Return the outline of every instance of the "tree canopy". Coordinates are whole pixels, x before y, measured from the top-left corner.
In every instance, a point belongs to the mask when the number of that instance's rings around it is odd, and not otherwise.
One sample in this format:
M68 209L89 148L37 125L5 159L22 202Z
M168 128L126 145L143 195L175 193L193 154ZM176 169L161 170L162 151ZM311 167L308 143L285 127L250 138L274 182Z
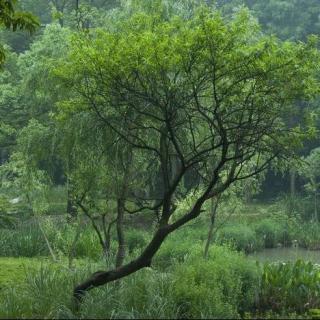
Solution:
M114 134L114 138L133 150L134 157L145 163L156 164L160 177L161 193L155 205L150 204L147 199L143 199L144 205L137 209L157 209L159 225L149 245L137 259L111 272L100 272L75 289L76 296L85 290L122 277L150 264L154 255L167 235L201 214L203 205L207 200L220 194L236 181L248 178L262 171L273 161L290 158L303 139L312 131L305 122L289 129L285 122L285 117L296 100L311 100L319 91L317 75L319 68L319 56L316 37L311 37L307 43L282 42L273 36L264 36L255 21L246 10L241 10L230 20L224 19L220 14L202 7L188 20L175 15L168 19L158 14L139 12L115 28L96 30L91 35L81 34L75 36L69 56L55 72L70 90L70 98L60 103L59 118L65 121L81 113L93 115L99 123ZM184 195L180 187L186 174L192 170L200 182L192 188L201 190L191 208L174 220L175 200ZM137 176L143 179L147 176L143 168L137 168Z

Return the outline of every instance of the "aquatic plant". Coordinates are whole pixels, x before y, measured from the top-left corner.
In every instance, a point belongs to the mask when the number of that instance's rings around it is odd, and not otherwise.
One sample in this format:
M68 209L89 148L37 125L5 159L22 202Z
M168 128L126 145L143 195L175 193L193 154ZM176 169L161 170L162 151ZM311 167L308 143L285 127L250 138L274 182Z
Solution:
M258 303L258 309L263 310L271 310L280 312L284 310L289 311L296 311L300 313L303 313L312 308L320 308L320 266L309 262L305 262L302 260L298 260L294 263L273 263L264 265L261 280Z

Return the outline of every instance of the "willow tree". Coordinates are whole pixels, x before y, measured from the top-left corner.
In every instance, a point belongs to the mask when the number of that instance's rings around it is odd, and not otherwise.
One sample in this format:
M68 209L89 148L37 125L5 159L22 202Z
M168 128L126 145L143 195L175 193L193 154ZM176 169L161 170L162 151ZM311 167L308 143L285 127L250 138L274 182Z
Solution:
M294 150L309 133L308 127L302 124L294 128L288 128L283 121L283 115L291 111L296 99L310 100L317 92L317 81L314 75L319 66L319 56L314 38L306 44L279 41L274 37L262 36L257 24L245 10L240 12L227 22L218 14L202 8L187 21L177 16L164 20L158 15L138 13L124 23L109 30L95 30L92 34L76 37L69 56L58 69L58 73L74 97L61 105L60 112L66 117L72 117L81 112L89 112L95 115L96 121L112 130L118 140L133 150L134 158L158 166L161 177L159 185L160 195L153 203L146 198L135 202L136 208L132 212L147 210L157 216L158 222L151 240L142 253L130 262L112 270L97 272L74 289L74 296L80 300L85 291L129 275L151 264L153 258L168 235L202 214L204 203L212 198L217 197L235 182L256 175L266 169L271 162L292 157ZM197 182L192 188L197 190L195 200L190 209L176 217L176 199L183 196L182 184L185 176L191 172ZM148 174L148 166L135 167L143 185L149 180L142 181Z

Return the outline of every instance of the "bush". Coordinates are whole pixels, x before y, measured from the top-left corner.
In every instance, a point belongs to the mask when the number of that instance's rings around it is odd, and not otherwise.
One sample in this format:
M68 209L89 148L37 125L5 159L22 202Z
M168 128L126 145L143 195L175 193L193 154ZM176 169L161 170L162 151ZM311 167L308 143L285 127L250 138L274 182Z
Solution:
M112 283L88 292L77 315L73 314L71 294L75 283L79 283L95 270L105 268L103 264L92 264L85 268L80 267L78 261L76 270L71 271L62 264L49 264L45 262L36 268L26 268L19 282L11 282L10 286L2 287L0 291L0 318L53 318L58 319L119 318L170 318L176 316L175 307L172 303L171 294L172 286L169 286L172 282L170 274L157 272L150 268L146 268L124 279L119 283Z
M258 238L264 243L264 247L269 248L273 248L280 244L286 247L291 245L293 240L298 240L301 236L301 232L304 228L304 225L300 219L294 216L288 216L282 212L273 213L270 217L263 219L255 224L254 228Z
M300 225L298 236L299 245L305 248L313 250L319 250L320 248L320 224L318 223L314 223L308 222L310 223L306 223L301 226Z
M98 260L103 256L103 252L97 236L93 230L89 227L85 227L87 228L82 229L78 240L75 245L74 251L75 257L84 258L89 258L94 260ZM71 247L73 243L77 230L77 226L70 224L66 224L66 225L55 230L55 238L53 244L55 251L67 256L70 252Z
M246 253L251 253L261 248L262 244L257 237L253 229L248 226L241 224L237 224L239 225L227 226L222 229L218 231L217 240L218 244L223 244L228 243L234 246L236 250L240 251L244 251Z

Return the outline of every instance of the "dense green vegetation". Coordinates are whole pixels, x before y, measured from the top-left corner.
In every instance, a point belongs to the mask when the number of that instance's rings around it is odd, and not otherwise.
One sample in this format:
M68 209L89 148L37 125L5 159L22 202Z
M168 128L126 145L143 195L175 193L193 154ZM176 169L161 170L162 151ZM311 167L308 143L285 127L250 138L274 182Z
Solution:
M319 307L318 292L320 273L317 265L301 261L294 264L256 264L255 260L247 258L245 253L281 245L290 247L295 239L302 246L313 248L315 243L320 243L318 236L320 225L302 222L296 218L289 218L279 202L272 205L245 205L226 221L226 213L221 214L217 221L218 229L207 259L203 258L204 244L208 228L206 218L200 219L197 223L181 229L167 239L155 257L151 267L123 280L120 285L112 284L89 294L81 307L80 317L136 317L166 318L179 317L216 317L237 318L241 316L249 318L258 316L270 318L288 316L295 319L299 315L306 318ZM43 225L57 258L55 264L50 257L50 253L39 228L32 223L1 230L2 246L0 252L0 262L2 267L0 275L2 300L0 307L2 317L53 317L68 318L79 317L74 312L70 293L74 284L94 270L106 267L106 263L97 236L89 226L83 231L76 245L74 259L70 267L69 260L70 247L76 232L76 224L65 224L65 216L58 217L43 221ZM152 235L136 222L133 228L126 231L127 246L129 252L126 261L139 254ZM111 243L112 251L116 252L117 239L115 233ZM115 257L110 256L107 262L107 266L112 266ZM61 293L61 286L67 289Z
M320 3L316 0L226 0L211 1L191 0L140 0L116 1L88 0L0 0L0 197L0 318L318 318L320 314L320 264L302 260L265 262L255 261L254 253L277 249L320 250L319 193L320 182L319 121L319 17Z

